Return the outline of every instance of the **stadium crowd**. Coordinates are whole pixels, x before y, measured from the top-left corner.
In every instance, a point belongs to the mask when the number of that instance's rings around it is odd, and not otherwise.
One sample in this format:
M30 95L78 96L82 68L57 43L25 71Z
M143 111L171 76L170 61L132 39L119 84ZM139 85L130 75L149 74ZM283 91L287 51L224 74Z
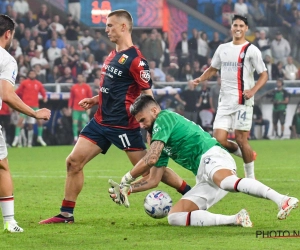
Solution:
M60 15L50 13L47 4L41 4L39 12L33 13L30 9L26 0L1 0L0 5L1 12L10 16L17 22L15 38L9 52L18 62L19 69L17 83L21 82L27 78L29 72L33 70L36 74L36 79L42 83L77 83L77 75L82 75L87 83L99 83L103 63L112 48L100 30L85 28L69 13L65 22ZM262 1L252 0L195 1L191 0L181 0L183 2L218 22L226 27L230 28L230 19L234 12L248 17L249 23L253 36L248 36L261 51L268 70L270 80L275 80L279 78L290 80L300 80L300 70L298 62L300 62L300 3L296 1L284 0L278 1L266 0ZM170 82L181 81L186 83L199 76L209 67L212 56L219 45L231 40L231 35L223 39L218 32L214 32L210 40L207 33L193 28L191 35L184 31L175 48L174 54L170 52L168 34L164 32L159 32L156 28L152 30L138 33L135 42L149 63L151 75L155 88L161 82ZM172 100L161 97L159 101L163 108L174 108L177 112L182 113L206 111L202 113L202 117L198 116L194 120L210 131L217 104L219 84L209 88L205 82L201 87L195 89L186 84L183 92L174 96ZM15 126L19 117L8 109L3 108L0 113L1 117L10 117ZM69 92L71 87L62 86L61 91ZM70 117L70 113L64 110L62 116ZM218 74L211 80L220 81ZM175 107L170 107L170 102L177 103ZM98 88L94 84L93 89ZM271 28L276 26L276 30ZM11 137L8 141L11 143Z

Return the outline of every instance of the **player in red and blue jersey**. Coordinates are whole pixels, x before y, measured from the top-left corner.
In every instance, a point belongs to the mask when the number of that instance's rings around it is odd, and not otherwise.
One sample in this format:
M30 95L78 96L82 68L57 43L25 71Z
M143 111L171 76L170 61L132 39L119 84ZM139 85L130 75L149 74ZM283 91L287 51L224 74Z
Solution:
M130 113L130 106L140 94L152 95L150 72L148 64L137 47L133 46L131 35L133 21L131 16L126 10L117 10L110 13L107 18L106 28L106 32L110 41L116 44L116 49L111 52L102 66L99 95L81 100L79 104L82 108L89 109L95 105L98 105L98 109L94 117L84 128L81 132L78 140L73 150L66 160L67 168L67 175L65 189L65 194L60 211L60 215L41 221L40 224L59 223L73 223L74 219L73 214L76 200L83 186L84 179L82 170L86 163L100 153L105 154L111 145L113 144L120 149L125 151L130 161L134 165L146 155L146 148L142 138L139 124ZM182 194L186 193L191 187L169 168L160 168L156 171L163 171L163 181L167 184L175 188ZM149 175L151 177L156 174L150 172Z

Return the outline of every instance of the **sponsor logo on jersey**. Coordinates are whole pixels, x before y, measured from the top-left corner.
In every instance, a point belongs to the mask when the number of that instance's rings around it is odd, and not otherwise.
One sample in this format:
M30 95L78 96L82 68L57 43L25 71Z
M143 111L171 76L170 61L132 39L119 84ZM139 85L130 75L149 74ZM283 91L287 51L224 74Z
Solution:
M104 86L100 87L99 91L100 89L100 92L108 94L109 92L109 88L103 87Z
M102 69L103 67L106 71L104 72L103 70L101 74L105 74L109 76L111 78L115 77L113 75L121 76L122 75L122 71L115 67L105 64L103 64ZM113 74L110 74L111 73Z
M222 62L222 69L223 71L232 72L236 72L239 70L237 69L243 67L243 63L237 62Z
M152 131L152 135L156 134L160 129L160 127L159 127L155 124L153 127Z
M108 72L102 72L101 74L105 75L111 78L114 78L114 76Z
M126 54L123 54L118 61L120 64L125 64L126 61L128 57Z
M150 70L141 70L140 72L140 76L141 80L142 80L146 83L148 83L149 82L151 77L150 76Z
M212 158L208 157L204 159L204 163L206 164L210 164L209 163L211 159Z
M16 71L14 70L12 74L12 78L15 82L16 78Z
M172 148L170 147L164 147L163 150L168 156L172 156L173 153L171 152Z
M147 64L145 62L141 60L139 63L138 67L143 67Z

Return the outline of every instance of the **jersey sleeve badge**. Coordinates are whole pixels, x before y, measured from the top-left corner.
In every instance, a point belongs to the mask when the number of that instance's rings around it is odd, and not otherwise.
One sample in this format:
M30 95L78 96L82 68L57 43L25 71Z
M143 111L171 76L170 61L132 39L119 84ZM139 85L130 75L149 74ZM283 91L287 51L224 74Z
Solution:
M150 74L150 70L141 70L140 72L140 76L141 80L145 82L146 83L148 83L149 82L151 78Z

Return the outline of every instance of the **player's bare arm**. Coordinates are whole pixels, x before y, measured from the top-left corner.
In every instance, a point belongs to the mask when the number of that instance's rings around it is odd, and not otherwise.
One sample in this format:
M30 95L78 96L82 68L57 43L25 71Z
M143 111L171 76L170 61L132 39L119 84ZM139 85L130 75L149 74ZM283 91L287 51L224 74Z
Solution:
M156 188L160 182L164 173L165 169L165 167L159 167L161 168L153 167L150 169L150 173L146 176L136 181L131 184L131 192L133 193L140 192L148 190L152 188Z
M211 66L206 70L205 70L203 74L199 77L193 80L193 84L196 86L200 83L204 81L209 79L217 73L218 69L214 68Z
M259 89L261 89L266 83L268 79L268 75L267 71L265 71L260 74L259 78L253 88L248 90L244 90L243 94L245 99L247 100L253 97Z
M158 182L156 186L162 178L165 168L155 169L157 168L153 167L159 158L161 153L164 146L164 143L160 141L153 141L148 152L135 166L131 171L124 175L121 181L120 185L112 180L110 178L109 183L111 187L109 190L110 196L117 204L124 204L124 206L128 208L129 206L128 194L131 192L138 192L150 189L153 183ZM144 173L149 171L150 169L149 179L147 175L135 183L136 186L132 186L132 182L138 177ZM150 178L155 180L150 180L155 182L149 182ZM151 177L151 169L153 175ZM154 168L154 174L153 172ZM154 175L155 179L153 177Z
M98 104L99 100L99 95L97 95L91 98L85 98L78 103L81 107L87 110L88 109L89 109Z
M35 111L21 100L15 92L13 85L9 82L5 80L2 79L1 82L2 91L1 92L2 97L1 95L2 100L6 103L12 108L20 112L37 119L43 119L47 120L49 119L51 115L51 111L47 109L42 109Z
M153 143L152 141L150 148L147 153L135 166L130 172L131 176L134 178L136 178L140 176L144 173L148 171L149 169L155 165L159 158L161 154L164 144L162 141L154 141Z

